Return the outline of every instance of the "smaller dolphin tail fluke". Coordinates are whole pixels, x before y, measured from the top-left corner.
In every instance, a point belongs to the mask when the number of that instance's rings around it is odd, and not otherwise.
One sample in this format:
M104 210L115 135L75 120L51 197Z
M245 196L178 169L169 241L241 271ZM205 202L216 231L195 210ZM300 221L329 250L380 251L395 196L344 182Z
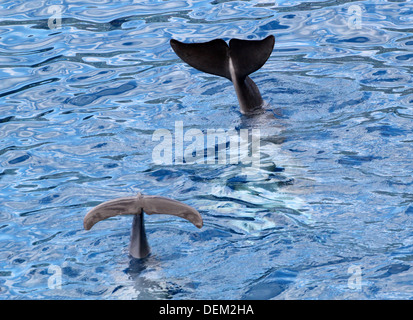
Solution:
M229 57L229 49L227 44L223 39L218 39L202 43L185 43L172 39L170 42L171 47L182 60L191 66L203 72L224 77L231 80L228 61Z
M115 216L120 215L124 215L137 214L141 213L142 208L140 206L139 197L126 197L112 200L105 202L97 206L88 212L84 219L84 229L87 230L91 229L93 225L102 220Z
M233 64L236 77L237 77L243 80L250 74L260 69L266 62L270 56L273 50L275 39L273 35L271 35L261 40L247 40L231 39L229 43L230 52L230 56Z
M202 229L203 223L202 218L198 211L192 207L183 203L169 198L158 196L142 196L141 202L143 211L148 214L167 214L177 216L185 219L189 221L197 227Z
M84 219L84 228L87 230L91 229L93 225L102 220L119 215L134 215L131 232L129 250L130 255L135 258L145 258L150 252L150 248L147 239L144 224L144 211L148 214L168 214L181 217L193 223L196 227L201 228L204 224L201 216L197 210L185 204L175 200L158 196L146 196L139 193L137 196L121 198L105 202L97 206L88 212Z

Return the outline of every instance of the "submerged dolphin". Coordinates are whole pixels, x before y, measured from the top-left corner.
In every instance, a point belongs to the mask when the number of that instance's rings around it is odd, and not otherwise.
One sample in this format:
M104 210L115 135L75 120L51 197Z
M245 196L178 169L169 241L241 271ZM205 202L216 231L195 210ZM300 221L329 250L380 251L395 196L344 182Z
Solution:
M80 95L70 99L67 102L73 105L80 106L84 106L90 104L99 98L105 96L124 94L126 92L136 88L137 84L133 82L129 82L127 83L122 85L116 88L112 88L106 89L93 93Z
M262 40L247 40L231 39L228 46L224 40L218 39L202 43L183 43L173 39L170 42L171 47L180 58L191 66L201 71L227 78L233 83L241 109L241 113L246 114L261 108L263 105L263 100L257 86L254 82L248 75L260 69L265 63L271 54L273 49L275 40L273 35L271 35Z
M145 231L144 224L143 212L150 214L168 214L178 216L189 221L199 228L203 227L203 221L201 216L198 211L190 206L175 200L159 196L150 196L139 194L134 197L130 197L120 198L102 203L88 212L84 219L84 229L89 230L93 225L102 220L119 215L134 215L131 232L131 236L129 248L130 255L135 258L144 258L149 254L150 250Z

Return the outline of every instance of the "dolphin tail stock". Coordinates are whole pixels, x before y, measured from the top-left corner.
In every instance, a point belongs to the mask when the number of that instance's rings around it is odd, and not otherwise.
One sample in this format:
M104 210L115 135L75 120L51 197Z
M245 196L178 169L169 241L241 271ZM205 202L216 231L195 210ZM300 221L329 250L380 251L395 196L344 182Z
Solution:
M143 212L150 214L168 214L181 217L193 223L196 227L201 228L203 224L202 218L198 211L190 206L178 201L164 197L156 196L147 196L139 193L137 196L114 199L103 203L95 207L87 213L84 219L84 226L85 230L90 230L94 224L108 218L119 215L134 215L131 231L129 250L130 255L135 258L145 258L150 252L150 248L147 240L144 222Z
M150 247L147 239L146 234L144 223L144 217L143 213L141 214L134 215L131 229L129 249L129 253L132 257L137 258L143 258L149 255L150 251Z
M254 82L248 75L256 71L262 67L268 59L272 52L275 41L274 35L271 35L261 40L247 40L231 39L228 46L224 40L218 39L202 43L185 43L172 39L170 42L171 46L177 55L185 62L191 66L199 70L207 73L224 77L232 81L235 88L242 113L249 113L263 106L263 101L261 95L257 86Z

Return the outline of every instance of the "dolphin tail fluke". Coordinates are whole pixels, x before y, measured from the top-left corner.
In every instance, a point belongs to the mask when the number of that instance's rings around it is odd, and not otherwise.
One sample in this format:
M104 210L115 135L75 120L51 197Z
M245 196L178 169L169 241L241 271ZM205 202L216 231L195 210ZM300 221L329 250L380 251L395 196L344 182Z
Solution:
M105 219L119 215L140 215L143 211L148 214L167 214L177 216L185 219L189 221L199 228L203 227L203 221L201 216L197 210L190 206L181 202L169 198L158 196L150 196L138 194L136 197L128 197L111 200L98 205L88 212L84 219L84 226L85 230L91 229L94 224Z
M273 35L271 35L262 40L247 40L231 39L229 43L230 52L230 56L233 64L236 77L243 80L250 74L258 70L263 66L270 56L274 47L275 39Z
M201 216L198 211L190 206L175 200L158 196L146 196L139 193L137 196L121 198L105 202L97 206L88 212L84 219L84 228L87 230L91 229L93 225L102 220L119 215L134 215L131 232L129 250L130 255L135 258L144 258L150 253L150 249L145 232L143 212L150 214L168 214L180 217L189 221L199 228L203 227L203 221Z
M231 39L228 46L224 40L218 39L202 43L183 43L173 39L170 42L171 46L177 55L184 61L191 66L201 71L227 78L233 83L241 109L242 113L247 114L263 107L263 100L257 86L254 82L248 75L256 71L262 67L271 55L275 41L274 35L271 35L262 40L247 40Z
M158 196L142 196L142 205L143 211L149 214L167 214L177 216L185 219L189 221L199 228L203 227L203 221L201 216L197 210L190 206L178 201L169 198Z
M139 214L142 210L140 206L139 197L126 197L112 200L105 202L95 207L87 213L84 219L84 229L87 230L91 229L93 225L100 221L114 216L121 215Z
M170 42L171 46L177 55L184 61L191 66L201 71L212 74L224 77L233 81L229 64L231 58L236 77L243 79L250 74L256 71L262 67L268 59L272 52L275 41L274 35L271 35L262 40L247 40L231 39L228 46L224 40L218 39L202 43L183 43L173 39Z
M185 62L196 69L200 70L200 71L224 77L231 80L228 61L229 61L229 50L228 46L224 40L218 39L202 43L183 43L173 39L169 43L177 55Z

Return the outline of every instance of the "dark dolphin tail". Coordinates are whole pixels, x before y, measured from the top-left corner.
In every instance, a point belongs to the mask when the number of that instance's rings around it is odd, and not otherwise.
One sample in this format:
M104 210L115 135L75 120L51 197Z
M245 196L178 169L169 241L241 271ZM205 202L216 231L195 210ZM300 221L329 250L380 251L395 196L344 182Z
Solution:
M242 113L248 113L263 106L263 101L258 88L251 78L248 75L256 71L262 67L268 59L272 52L275 41L274 36L271 35L262 40L247 40L231 39L228 46L224 40L218 39L203 43L183 43L173 39L170 42L171 46L177 55L184 61L193 67L204 72L224 77L232 81L235 88Z
M144 258L149 254L150 248L147 241L144 223L143 212L150 214L168 214L181 217L189 221L199 228L203 227L203 221L201 216L198 211L190 206L175 200L158 196L148 196L139 194L135 197L128 197L107 201L97 206L88 212L84 219L84 227L87 231L96 223L102 220L119 215L134 215L134 219L132 225L129 251L132 257L137 258Z

